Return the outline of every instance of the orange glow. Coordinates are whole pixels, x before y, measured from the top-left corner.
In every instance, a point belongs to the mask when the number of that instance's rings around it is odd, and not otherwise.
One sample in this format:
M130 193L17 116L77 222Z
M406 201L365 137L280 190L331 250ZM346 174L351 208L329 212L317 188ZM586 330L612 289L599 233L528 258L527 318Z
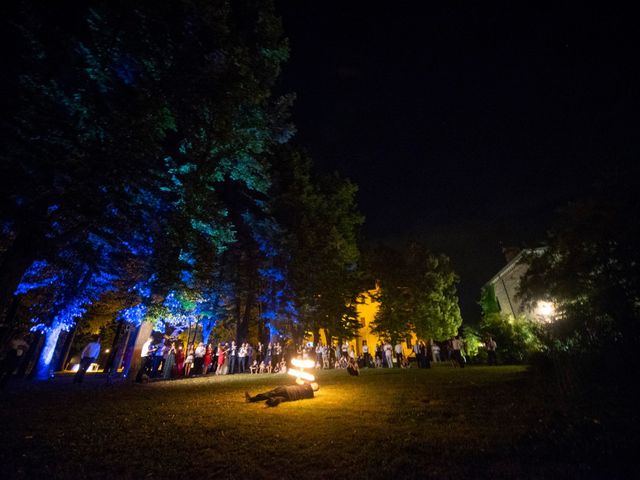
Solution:
M315 362L312 360L305 360L295 358L291 360L291 363L296 367L304 369L305 368L312 368L315 366Z
M292 376L306 380L310 382L311 382L315 381L315 377L311 374L306 372L290 368L287 373Z

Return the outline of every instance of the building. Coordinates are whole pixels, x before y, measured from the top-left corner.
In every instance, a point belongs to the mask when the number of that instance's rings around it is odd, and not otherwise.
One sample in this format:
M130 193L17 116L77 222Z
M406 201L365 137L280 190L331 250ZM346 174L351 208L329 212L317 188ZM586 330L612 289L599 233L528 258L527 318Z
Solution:
M378 291L378 286L376 288L363 293L361 296L361 302L357 306L357 313L361 326L356 337L349 342L354 348L356 355L360 356L363 352L362 347L365 341L369 348L369 353L374 357L376 345L383 342L383 339L371 332L371 327L374 321L379 308L380 304L375 298ZM402 343L405 356L409 356L413 350L413 346L418 339L413 333L410 338L406 339Z
M503 249L507 262L507 264L486 283L484 287L489 287L493 289L497 303L501 313L509 315L515 318L520 315L525 315L526 317L533 318L534 314L526 308L518 293L521 278L525 275L529 267L527 263L523 261L523 257L527 254L534 252L542 251L542 249L533 250L523 250L508 248Z

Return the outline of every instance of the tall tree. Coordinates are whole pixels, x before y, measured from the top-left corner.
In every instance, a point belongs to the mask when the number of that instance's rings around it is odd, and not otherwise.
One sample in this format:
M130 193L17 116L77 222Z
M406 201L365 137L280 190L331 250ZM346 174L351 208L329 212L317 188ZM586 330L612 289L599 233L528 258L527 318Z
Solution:
M173 291L214 290L219 284L220 257L235 240L238 227L230 217L230 202L224 191L234 189L247 198L245 205L259 201L269 187L266 156L272 144L287 140L293 129L286 122L288 99L271 99L271 88L289 51L271 2L185 1L159 3L114 1L73 2L60 6L34 0L5 6L4 31L16 51L7 79L2 134L7 141L1 162L3 241L0 278L0 316L6 317L25 272L38 262L56 262L69 252L89 251L96 240L109 246L112 260L137 268L115 269L130 275L128 283L119 278L119 286L134 297L121 316L140 322ZM82 259L91 271L100 271L100 253ZM183 250L195 259L193 265L185 264ZM241 216L244 205L235 209Z
M392 340L398 340L414 332L419 338L432 338L436 340L443 340L455 336L462 322L456 292L458 277L452 269L448 257L434 254L420 244L412 243L399 252L386 246L370 252L370 263L380 286L378 299L381 305L374 323L373 331Z
M274 211L277 220L284 230L283 243L287 258L286 273L295 313L289 327L300 340L305 331L317 332L321 329L328 331L330 336L350 339L360 327L355 312L356 300L363 287L359 265L360 255L358 243L359 230L365 218L357 211L355 199L357 188L354 184L336 175L318 179L313 175L310 158L296 148L284 147L278 150L274 163Z

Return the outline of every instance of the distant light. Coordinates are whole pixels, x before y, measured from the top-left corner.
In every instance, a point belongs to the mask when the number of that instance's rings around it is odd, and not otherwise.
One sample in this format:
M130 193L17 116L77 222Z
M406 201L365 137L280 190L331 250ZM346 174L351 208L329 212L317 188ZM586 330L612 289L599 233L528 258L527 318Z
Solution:
M110 349L106 349L105 352L105 353L109 353L110 351Z

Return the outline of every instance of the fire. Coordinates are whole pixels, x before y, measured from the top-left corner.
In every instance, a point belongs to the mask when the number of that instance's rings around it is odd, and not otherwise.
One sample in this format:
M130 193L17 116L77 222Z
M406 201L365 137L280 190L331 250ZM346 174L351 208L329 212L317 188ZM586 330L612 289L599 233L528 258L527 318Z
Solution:
M299 359L296 358L291 360L292 365L299 369L289 368L287 373L295 377L298 384L304 383L304 381L313 382L315 381L315 376L310 373L304 371L305 368L312 368L315 366L315 362L313 360L309 360Z

